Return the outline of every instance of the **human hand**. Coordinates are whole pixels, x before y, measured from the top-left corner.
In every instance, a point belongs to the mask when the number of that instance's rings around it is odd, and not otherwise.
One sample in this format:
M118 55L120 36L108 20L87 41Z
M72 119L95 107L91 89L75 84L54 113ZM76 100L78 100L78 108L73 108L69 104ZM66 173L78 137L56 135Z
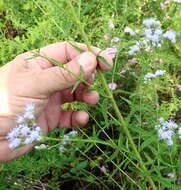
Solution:
M92 76L95 72L97 65L97 63L102 70L108 70L108 68L97 60L95 55L90 52L85 52L81 54L67 42L61 42L46 46L40 49L40 54L47 57L52 58L58 61L65 63L65 68L75 74L73 75L58 66L54 65L47 60L41 57L32 58L33 54L32 52L27 52L19 55L14 60L0 68L0 74L1 78L0 83L0 100L1 98L0 107L0 162L5 162L16 158L31 149L33 145L28 145L12 150L9 147L9 142L4 138L10 130L16 126L16 118L23 114L25 105L30 104L36 104L35 112L36 122L41 128L44 133L48 133L48 131L57 127L62 128L77 126L84 126L88 122L89 116L85 111L74 111L70 110L66 111L60 110L60 105L67 102L80 101L93 105L97 103L99 99L98 93L94 91L85 94L84 91L90 88L82 82L72 95L71 88L77 80L74 75L79 76L80 72L80 65L83 65L85 80L92 81ZM99 54L102 56L112 65L112 60L106 53L102 52ZM87 51L86 45L77 43L78 46ZM93 48L96 55L101 51L97 48Z

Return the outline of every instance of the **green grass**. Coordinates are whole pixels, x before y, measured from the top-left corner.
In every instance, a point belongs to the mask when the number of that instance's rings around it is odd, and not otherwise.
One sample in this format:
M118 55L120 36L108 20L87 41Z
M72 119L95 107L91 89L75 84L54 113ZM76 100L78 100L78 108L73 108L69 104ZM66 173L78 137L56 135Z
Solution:
M33 150L27 154L11 162L0 165L0 190L8 189L15 190L62 189L71 190L104 190L111 189L116 190L120 189L129 190L146 190L151 188L147 180L148 176L153 180L158 190L179 190L181 185L177 184L178 180L181 175L181 149L180 140L174 138L174 146L168 146L165 141L161 141L158 136L155 127L158 118L163 117L167 120L171 117L179 126L181 119L181 93L175 86L180 85L181 63L180 18L181 14L180 3L172 3L163 11L160 6L161 1L115 0L111 1L103 0L78 0L73 2L77 17L84 27L86 35L92 45L105 49L115 44L105 40L103 36L109 32L114 37L120 37L121 41L116 44L119 50L114 61L114 66L111 71L104 73L107 83L114 82L118 84L118 88L111 92L121 112L128 129L147 170L143 171L138 158L133 150L128 137L125 133L119 122L106 91L102 86L100 75L96 78L93 86L101 94L101 99L98 105L94 107L78 103L72 103L73 109L82 109L87 110L90 116L90 123L85 128L77 128L78 136L71 141L64 153L57 151L65 129L57 129L51 132L46 143L49 147L44 150ZM70 41L85 42L74 20L67 0L0 0L0 64L3 65L15 58L18 54L59 41ZM151 51L141 51L133 56L128 55L129 47L142 38L140 34L133 36L124 33L124 28L128 26L134 29L143 30L142 20L151 16L160 20L162 29L166 31L173 28L177 33L177 42L172 44L165 40L161 48L155 48ZM157 69L166 70L166 74L144 84L144 76L149 72L154 73ZM116 24L114 30L108 27L109 18ZM125 68L129 71L121 75L116 73ZM128 59L137 58L137 63L128 63ZM174 178L168 178L167 173L174 173ZM105 173L101 170L102 166L108 169ZM169 14L171 19L166 18Z

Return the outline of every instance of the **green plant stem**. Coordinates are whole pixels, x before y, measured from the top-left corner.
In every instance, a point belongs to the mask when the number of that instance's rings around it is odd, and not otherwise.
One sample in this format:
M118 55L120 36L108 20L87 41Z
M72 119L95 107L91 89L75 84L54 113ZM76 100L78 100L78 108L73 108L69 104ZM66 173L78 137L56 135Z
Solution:
M140 165L144 172L146 172L148 171L144 164L144 163L138 150L137 149L136 145L133 140L128 128L120 111L115 101L112 93L108 87L106 80L102 72L103 71L98 70L98 75L105 90L106 91L111 102L114 110L116 114L121 125L121 127L126 135L135 154L140 163ZM82 25L76 14L75 10L72 4L71 0L68 0L69 5L72 12L72 14L73 18L77 25L87 46L88 50L94 53L92 50L91 45ZM153 189L153 190L157 190L157 189L151 177L148 176L147 178L149 182Z
M108 87L106 80L103 74L99 69L98 72L98 73L101 80L103 86L108 95L108 97L110 100L112 104L114 110L118 118L118 122L119 121L121 125L121 129L123 129L123 131L126 135L134 152L135 152L136 156L138 159L140 163L140 165L144 172L147 172L147 168L146 168L139 152L138 151L136 146L128 129L125 122L123 117L114 99L113 95ZM152 177L147 177L148 180L150 184L154 190L158 190L157 189L152 179L150 178Z

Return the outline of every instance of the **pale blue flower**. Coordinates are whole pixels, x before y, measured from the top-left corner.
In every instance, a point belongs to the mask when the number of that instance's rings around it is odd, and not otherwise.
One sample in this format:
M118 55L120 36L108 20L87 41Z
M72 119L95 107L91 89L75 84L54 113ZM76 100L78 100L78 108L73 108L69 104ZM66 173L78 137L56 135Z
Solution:
M129 51L128 52L129 55L133 55L140 50L140 47L138 45L134 45L132 46L131 46Z
M156 70L155 74L156 76L160 76L166 73L166 70Z
M68 135L72 136L76 136L77 135L77 131L73 130L69 132Z
M160 26L160 21L156 20L158 19L152 18L147 18L149 19L145 19L144 18L143 23L146 27L155 26Z
M38 146L34 146L36 147L34 148L39 150L47 148L48 147L44 144L42 144Z
M21 144L21 139L19 138L15 138L10 142L9 147L10 149L14 149L20 146Z
M173 43L176 43L176 32L172 30L169 30L163 34L163 37L169 40Z
M34 113L35 105L31 104L27 104L25 107L25 112L22 116L18 116L16 120L17 124L17 125L15 128L11 129L9 133L7 134L6 139L10 142L9 147L12 149L16 148L22 145L29 144L30 144L37 141L41 141L42 139L41 132L41 128L37 126L35 122L35 118ZM31 123L31 127L30 128L29 123Z
M158 119L159 123L159 124L154 127L158 130L158 136L159 136L161 140L166 140L168 145L171 146L173 145L173 142L172 137L176 135L178 133L179 133L178 125L174 122L176 121L170 120L166 121L162 118L160 118Z

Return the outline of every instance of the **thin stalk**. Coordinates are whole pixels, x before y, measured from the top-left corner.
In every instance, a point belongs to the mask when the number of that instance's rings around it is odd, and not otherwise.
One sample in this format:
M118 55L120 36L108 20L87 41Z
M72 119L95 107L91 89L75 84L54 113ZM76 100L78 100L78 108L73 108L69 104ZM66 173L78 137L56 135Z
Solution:
M98 73L101 80L103 86L108 95L109 98L112 104L114 110L118 118L118 122L119 121L121 125L120 124L121 130L122 128L127 137L134 152L135 152L136 156L138 159L140 163L140 165L143 170L143 171L147 172L147 168L145 166L140 154L137 149L136 145L133 140L131 135L128 129L121 113L118 107L110 90L108 87L106 80L103 74L99 69L98 72ZM157 189L152 179L150 178L152 177L147 177L148 180L150 184L154 190L158 190Z
M148 171L144 164L144 163L138 150L137 149L136 145L133 140L128 128L120 111L117 105L115 100L114 99L113 95L108 86L105 78L103 74L99 69L98 71L98 75L104 88L108 95L108 97L110 100L112 104L114 110L118 118L118 119L121 124L120 126L123 130L126 135L133 150L140 163L141 168L146 172ZM77 25L88 48L88 50L94 53L92 50L91 45L88 38L80 21L80 20L77 19L77 16L74 8L72 4L71 0L68 0L69 5L72 12L72 15ZM157 190L157 189L151 177L148 176L147 179L148 180L150 184L153 189L153 190Z

